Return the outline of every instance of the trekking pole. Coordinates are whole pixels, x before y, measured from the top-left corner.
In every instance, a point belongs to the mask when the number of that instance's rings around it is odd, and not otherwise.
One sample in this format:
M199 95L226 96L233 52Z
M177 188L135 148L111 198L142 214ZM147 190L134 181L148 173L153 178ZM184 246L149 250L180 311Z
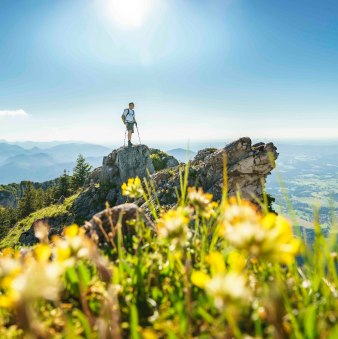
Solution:
M126 128L125 132L124 143L124 148L125 146L126 140L127 130Z
M141 144L140 134L139 133L138 126L136 123L137 134L138 132L139 143Z

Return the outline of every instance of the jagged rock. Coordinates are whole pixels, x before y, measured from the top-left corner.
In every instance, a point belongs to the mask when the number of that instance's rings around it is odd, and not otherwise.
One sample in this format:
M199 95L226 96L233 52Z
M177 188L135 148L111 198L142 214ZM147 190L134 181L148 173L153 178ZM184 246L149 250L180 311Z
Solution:
M97 167L99 168L95 168L90 174L86 180L84 187L85 186L86 186L97 183L100 181L101 171L102 173L102 167Z
M223 164L226 158L228 182L228 195L235 195L238 190L244 199L254 200L253 197L262 198L262 184L275 166L274 162L278 156L276 148L272 143L264 144L260 144L258 148L252 149L251 138L242 138L234 142L219 150L211 149L201 150L190 164L188 182L190 186L194 185L202 187L204 191L212 193L215 199L218 200L222 197L223 177ZM172 204L176 199L175 191L180 189L179 172L177 168L174 172L166 170L157 173L152 176L160 203L165 204Z
M105 184L110 183L118 187L129 178L137 177L143 178L148 176L148 173L154 173L154 167L150 157L150 151L148 147L144 145L136 145L131 147L122 147L116 150L115 150L106 157L104 157L102 169L100 177L100 182Z
M216 152L217 150L217 148L205 148L207 149L200 150L196 155L193 160L196 162L203 161L207 156Z
M119 205L109 209L106 209L94 215L93 217L85 226L89 235L93 235L93 232L98 235L100 244L107 243L107 239L106 235L111 236L115 236L117 231L116 226L120 220L121 221L122 233L125 235L132 235L135 233L133 223L136 220L142 220L146 225L152 229L155 229L153 224L140 207L133 203L124 203L126 204ZM105 234L101 231L104 230Z
M100 183L99 188L92 185L88 188L88 180L87 187L79 196L74 203L74 211L80 220L87 220L104 208L106 201L112 206L126 202L126 198L121 195L121 185L129 179L137 176L141 178L147 177L150 174L154 173L154 167L150 155L150 149L144 145L137 145L130 147L122 147L113 151L107 156L103 158L103 163L102 167L95 169L89 177L89 183Z
M115 190L111 190L111 191L108 197L107 192L104 187L99 187L91 186L80 193L79 197L74 201L72 209L76 217L77 222L83 222L90 219L94 214L104 209L106 202L110 203L113 206L116 200L115 198L114 201L110 200L112 198L111 195L114 195Z

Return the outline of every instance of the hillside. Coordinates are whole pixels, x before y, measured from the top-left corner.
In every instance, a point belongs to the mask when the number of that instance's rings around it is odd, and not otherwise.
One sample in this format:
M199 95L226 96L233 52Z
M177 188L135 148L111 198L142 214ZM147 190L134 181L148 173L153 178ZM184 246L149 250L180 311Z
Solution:
M180 175L187 170L184 165L180 164L172 157L158 150L150 150L146 145L137 145L130 148L122 147L104 157L102 166L94 170L88 179L86 184L81 191L70 197L63 203L45 208L18 222L1 242L0 247L17 244L28 245L34 240L33 231L34 220L43 218L49 222L53 233L60 233L64 225L76 222L81 224L105 208L106 201L111 207L127 202L121 191L121 185L133 177L146 178L152 182L153 188L153 199L157 199L163 208L173 206L177 198L176 194L181 192ZM278 155L273 144L260 143L252 146L250 138L242 138L221 149L207 149L199 151L194 160L190 162L186 178L188 185L202 187L205 191L213 194L215 200L220 200L223 186L223 166L224 156L227 155L228 189L228 194L234 196L239 189L244 198L254 201L262 198L263 193L261 184L273 169L275 164L270 162L269 153L276 159ZM137 203L141 206L145 203L141 198ZM156 167L154 161L156 155Z

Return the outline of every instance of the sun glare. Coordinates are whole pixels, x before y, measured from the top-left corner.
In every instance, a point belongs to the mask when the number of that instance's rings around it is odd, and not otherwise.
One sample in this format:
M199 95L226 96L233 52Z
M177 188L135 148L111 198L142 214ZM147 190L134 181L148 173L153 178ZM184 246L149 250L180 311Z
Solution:
M110 13L114 21L121 26L128 27L136 28L142 26L146 18L149 14L154 4L155 0L108 0Z

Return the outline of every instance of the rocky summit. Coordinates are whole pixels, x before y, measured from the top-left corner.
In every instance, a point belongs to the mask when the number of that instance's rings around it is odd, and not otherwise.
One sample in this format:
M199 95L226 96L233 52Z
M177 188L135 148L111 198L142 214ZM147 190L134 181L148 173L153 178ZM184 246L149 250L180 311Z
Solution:
M105 184L111 184L114 186L119 186L130 178L138 177L143 178L155 172L154 166L150 157L151 153L149 148L144 145L136 145L131 147L122 147L113 151L107 156L103 158L103 163L99 179L100 183Z
M145 145L138 145L129 148L125 147L112 151L108 156L104 157L102 167L94 170L88 181L88 185L75 201L74 206L75 215L79 216L81 220L89 220L93 215L101 210L106 202L113 206L126 202L126 198L122 196L120 187L122 183L133 177L147 178L153 181L159 201L164 205L173 205L177 202L176 192L180 190L180 172L185 171L185 165L168 159L162 160L162 170L155 171L152 158L156 154L164 153L155 153ZM271 143L260 143L252 145L251 138L242 138L221 149L214 149L210 148L201 150L189 164L188 185L193 186L198 186L213 194L215 200L220 199L223 185L223 166L226 161L227 167L226 171L228 178L228 195L234 195L238 190L244 198L254 201L255 197L262 199L262 185L274 167L278 154L275 146Z

